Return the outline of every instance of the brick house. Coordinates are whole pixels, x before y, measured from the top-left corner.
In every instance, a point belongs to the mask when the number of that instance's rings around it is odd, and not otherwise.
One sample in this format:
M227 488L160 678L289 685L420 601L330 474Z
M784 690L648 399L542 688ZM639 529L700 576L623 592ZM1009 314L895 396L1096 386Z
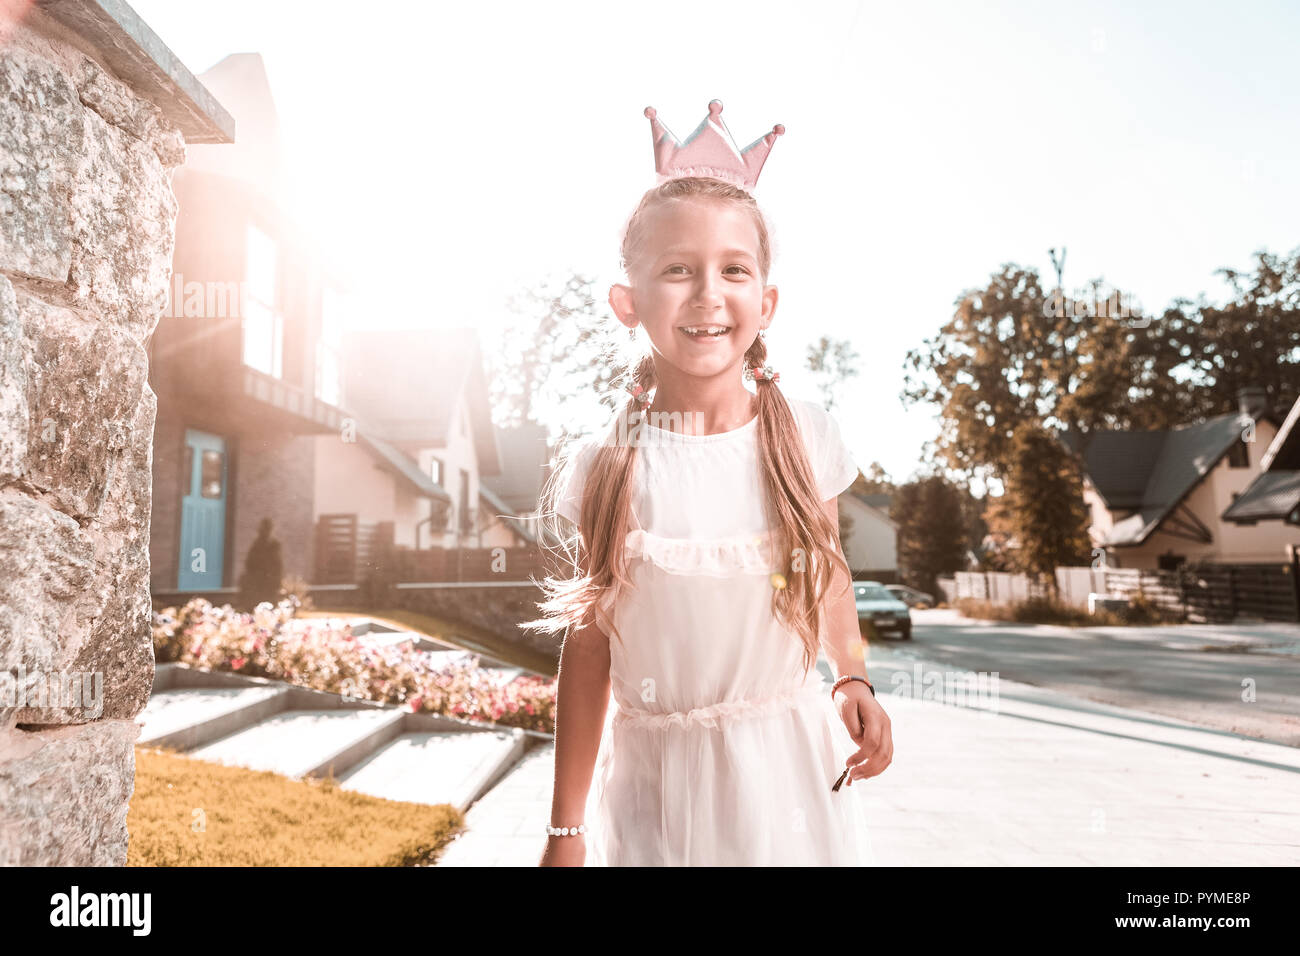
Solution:
M341 407L340 337L348 291L335 277L341 274L272 201L279 175L274 105L259 54L230 55L199 77L236 116L237 144L218 147L194 146L172 181L178 204L170 301L149 343L150 383L159 400L153 447L153 503L150 539L151 587L156 597L174 592L229 592L237 587L245 556L262 518L270 518L282 547L286 575L310 576L314 526L315 435L338 433L346 416Z

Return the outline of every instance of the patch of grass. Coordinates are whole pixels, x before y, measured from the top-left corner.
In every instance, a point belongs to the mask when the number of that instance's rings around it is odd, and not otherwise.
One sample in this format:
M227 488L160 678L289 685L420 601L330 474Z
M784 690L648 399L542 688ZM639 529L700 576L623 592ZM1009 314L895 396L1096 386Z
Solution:
M984 600L962 598L957 601L957 609L966 617L1015 623L1045 624L1074 627L1109 626L1146 626L1179 623L1182 617L1148 600L1142 595L1135 595L1126 611L1111 611L1100 608L1096 614L1091 615L1083 608L1061 602L1051 597L1037 598L1006 604L997 604Z
M428 866L464 825L463 815L453 806L391 801L342 789L333 779L291 779L278 774L203 761L163 749L136 746L135 789L129 809L127 866Z

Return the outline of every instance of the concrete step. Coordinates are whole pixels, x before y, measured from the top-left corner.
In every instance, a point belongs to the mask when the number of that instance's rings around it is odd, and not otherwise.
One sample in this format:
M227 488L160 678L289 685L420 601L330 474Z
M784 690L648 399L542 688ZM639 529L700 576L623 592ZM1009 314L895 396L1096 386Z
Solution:
M186 751L216 740L257 723L284 709L289 690L286 686L256 686L204 687L182 687L155 691L138 719L144 726L137 743Z
M466 829L440 855L436 866L537 866L545 847L546 837L544 826L549 823L554 780L554 746L548 742L531 748L494 787L473 805L466 814Z
M375 708L294 710L275 714L253 725L188 752L188 756L260 770L268 770L291 777L322 776L332 771L336 777L375 750L400 735L404 712L396 708Z
M333 774L343 787L392 800L434 804L449 803L464 812L512 769L531 743L547 736L511 727L495 729L440 715L408 713L405 708L350 699L259 677L203 670L177 664L162 664L156 670L154 692L141 719L144 725L139 744L174 747L190 756L297 777Z
M505 732L458 733L454 732L409 732L382 746L338 778L344 788L392 800L422 803L449 803L464 812L510 770L528 747L524 736Z

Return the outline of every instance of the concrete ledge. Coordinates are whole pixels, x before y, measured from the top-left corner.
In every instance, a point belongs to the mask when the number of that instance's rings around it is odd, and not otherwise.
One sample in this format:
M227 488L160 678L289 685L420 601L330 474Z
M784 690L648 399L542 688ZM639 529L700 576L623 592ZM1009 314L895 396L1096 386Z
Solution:
M34 0L38 9L83 41L82 52L106 65L139 95L156 105L166 119L180 129L188 143L232 143L235 139L235 120L140 17L123 0Z

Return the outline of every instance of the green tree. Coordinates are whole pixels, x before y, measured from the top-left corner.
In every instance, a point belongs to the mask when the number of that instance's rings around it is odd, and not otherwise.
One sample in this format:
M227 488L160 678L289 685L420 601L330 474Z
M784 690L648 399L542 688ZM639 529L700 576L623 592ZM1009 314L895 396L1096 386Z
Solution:
M957 471L989 478L1005 475L1013 430L1024 422L1043 422L1087 432L1115 413L1117 388L1123 394L1134 377L1138 357L1130 345L1136 332L1129 319L1096 312L1119 312L1083 298L1044 293L1036 271L1008 263L992 276L985 288L966 291L958 298L954 314L937 335L906 355L903 401L937 403L944 425L935 444L935 456ZM1123 302L1123 296L1115 291L1099 302Z
M509 304L515 317L489 354L489 382L495 425L508 429L530 421L554 425L553 431L561 432L566 424L584 417L594 395L613 412L611 395L620 362L620 352L628 338L624 329L613 316L598 308L591 278L575 273L558 282L548 278L512 297ZM565 408L574 400L582 406L581 413L573 414Z
M849 341L822 336L818 341L807 348L807 366L812 373L823 398L823 402L828 411L834 411L837 391L847 379L858 375L860 356L853 350Z
M1233 288L1229 303L1219 306L1179 298L1159 315L1146 316L1119 292L1094 279L1088 292L1043 291L1036 271L1005 263L981 289L969 289L958 297L953 316L935 336L907 354L903 401L937 404L943 425L933 447L934 458L965 474L1002 478L1009 471L1012 434L1024 422L1086 434L1102 428L1147 430L1176 427L1237 410L1237 390L1250 383L1265 386L1274 409L1287 409L1296 401L1300 361L1300 251L1283 257L1257 252L1253 272L1217 269Z
M1082 482L1076 459L1053 434L1033 423L1024 423L1013 433L1002 515L1004 526L1015 543L1011 558L1015 569L1040 578L1054 591L1057 587L1055 567L1089 564L1091 543L1087 532L1089 517L1083 497Z
M850 490L860 495L885 494L894 494L896 487L892 480L879 462L873 461L867 468L860 472Z
M1274 409L1285 411L1295 403L1300 375L1300 246L1288 255L1280 256L1257 250L1252 271L1242 271L1226 267L1215 270L1233 289L1231 298L1223 305L1207 304L1203 294L1195 304L1180 298L1165 314L1167 334L1176 337L1181 346L1175 357L1181 360L1178 370L1192 392L1180 424L1237 410L1237 391L1246 385L1264 386Z
M965 569L968 533L965 522L963 501L968 495L963 489L939 475L929 475L899 487L893 500L890 516L897 525L897 555L904 583L938 596L937 578Z

